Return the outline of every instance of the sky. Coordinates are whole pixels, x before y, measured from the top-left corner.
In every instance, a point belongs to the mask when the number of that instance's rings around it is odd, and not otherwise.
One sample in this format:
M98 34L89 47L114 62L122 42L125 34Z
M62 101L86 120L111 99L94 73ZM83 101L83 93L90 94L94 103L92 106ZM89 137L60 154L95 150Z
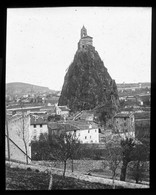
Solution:
M93 45L103 61L111 77L118 83L151 82L151 34L152 18L151 20L152 10L150 7L57 7L51 7L47 8L7 8L7 23L6 46L6 83L11 82L21 82L48 87L54 90L61 90L63 85L64 79L67 69L73 60L77 49L77 45L80 38L80 32L83 25L86 27L88 36L93 37Z

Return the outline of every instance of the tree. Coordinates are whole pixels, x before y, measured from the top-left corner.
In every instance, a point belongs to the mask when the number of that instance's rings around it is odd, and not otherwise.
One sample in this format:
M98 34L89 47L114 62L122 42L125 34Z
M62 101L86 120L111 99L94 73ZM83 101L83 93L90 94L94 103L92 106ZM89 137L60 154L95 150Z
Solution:
M31 141L32 157L33 160L50 160L50 152L51 152L48 141L48 134L46 133L41 133L39 139L40 140L35 140ZM51 190L52 189L53 181L53 177L52 170L48 171L49 173L49 178L50 176L48 190Z
M149 149L147 145L140 142L138 142L133 149L132 153L132 157L133 161L132 166L130 169L131 173L133 178L135 179L136 183L140 183L138 182L141 181L145 176L147 165L146 167L146 162L149 161Z
M72 173L74 170L74 164L73 166L74 162L74 159L79 157L81 154L81 150L82 148L80 142L76 136L75 132L72 136L71 134L70 140L71 138L70 147L70 155L71 163L72 167L71 165Z
M144 179L145 177L146 170L146 166L145 162L138 160L136 162L135 160L130 168L130 172L132 176L133 180L134 178L137 184L138 183Z
M29 129L29 121L28 117L30 116L27 115L23 113L25 112L22 112L22 115L20 119L19 120L19 121L16 132L18 136L22 139L24 144L26 156L26 164L28 164L28 151L29 135L29 131L28 133Z
M133 138L130 138L126 137L126 139L122 139L120 143L122 150L122 163L123 163L122 165L120 179L121 181L125 181L127 168L128 163L132 160L132 152L135 146L135 143Z
M133 178L135 179L136 183L137 183L143 179L147 173L146 169L147 167L147 161L151 160L150 159L150 132L149 127L150 129L150 124L148 123L144 124L143 122L141 125L136 125L136 144L132 151L132 155L133 163L131 168L130 169L130 173L131 173Z
M54 114L56 115L49 115L48 117L48 121L51 121L56 122L60 120L61 120L62 116L61 118L61 115L60 115Z
M100 121L101 125L102 125L106 126L107 122L111 119L112 119L112 118L118 109L116 105L111 102L111 100L110 100L105 104L96 108L95 107L95 111L99 121Z
M68 134L64 132L63 132L59 135L54 135L49 139L51 151L51 154L52 158L53 158L60 161L64 163L64 166L63 177L65 177L66 168L67 160L71 158L72 154L71 156L73 150L72 148L73 144L72 146L73 139L72 134Z
M120 106L120 108L124 108L125 104L125 100L119 100Z
M109 165L109 169L111 170L112 174L112 185L114 190L115 188L115 180L117 175L117 171L120 165L122 159L121 156L122 156L121 153L121 149L115 145L117 144L115 139L112 139L114 138L107 140L109 139L105 138L105 149L107 152L107 154L105 156L105 161L103 162L104 166L107 164Z
M39 139L40 140L33 140L31 143L32 155L32 159L37 160L50 160L50 148L48 142L48 134L46 133L42 134L41 132Z

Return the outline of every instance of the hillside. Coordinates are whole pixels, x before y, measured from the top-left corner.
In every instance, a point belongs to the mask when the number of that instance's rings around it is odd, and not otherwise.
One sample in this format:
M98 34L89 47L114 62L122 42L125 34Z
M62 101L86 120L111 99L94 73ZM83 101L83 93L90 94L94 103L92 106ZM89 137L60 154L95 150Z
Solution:
M6 86L6 94L9 95L13 96L14 95L19 95L19 96L30 93L44 92L51 91L48 87L39 86L26 83L18 82L14 82L10 83L7 83Z

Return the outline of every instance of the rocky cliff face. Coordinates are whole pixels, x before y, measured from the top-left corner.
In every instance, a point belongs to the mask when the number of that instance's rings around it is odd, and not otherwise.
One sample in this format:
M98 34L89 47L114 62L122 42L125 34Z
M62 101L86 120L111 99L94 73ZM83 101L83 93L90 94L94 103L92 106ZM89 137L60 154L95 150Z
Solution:
M73 112L77 111L93 109L97 106L107 104L109 101L117 107L119 103L118 99L118 95L117 88L115 81L111 78L105 66L98 53L93 46L89 45L84 49L81 49L77 50L72 63L69 67L67 72L65 76L64 82L58 104L61 105L67 105Z

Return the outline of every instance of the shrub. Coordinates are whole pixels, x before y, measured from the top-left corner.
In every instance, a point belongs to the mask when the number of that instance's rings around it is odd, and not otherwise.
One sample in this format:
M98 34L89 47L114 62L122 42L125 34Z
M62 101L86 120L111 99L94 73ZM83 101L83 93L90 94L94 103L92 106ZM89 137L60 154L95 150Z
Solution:
M129 168L131 177L134 179L135 179L136 183L138 183L142 181L146 176L145 174L146 170L146 167L145 162L140 161L138 160L139 161L134 161Z
M28 171L32 171L32 170L29 166L27 169Z

